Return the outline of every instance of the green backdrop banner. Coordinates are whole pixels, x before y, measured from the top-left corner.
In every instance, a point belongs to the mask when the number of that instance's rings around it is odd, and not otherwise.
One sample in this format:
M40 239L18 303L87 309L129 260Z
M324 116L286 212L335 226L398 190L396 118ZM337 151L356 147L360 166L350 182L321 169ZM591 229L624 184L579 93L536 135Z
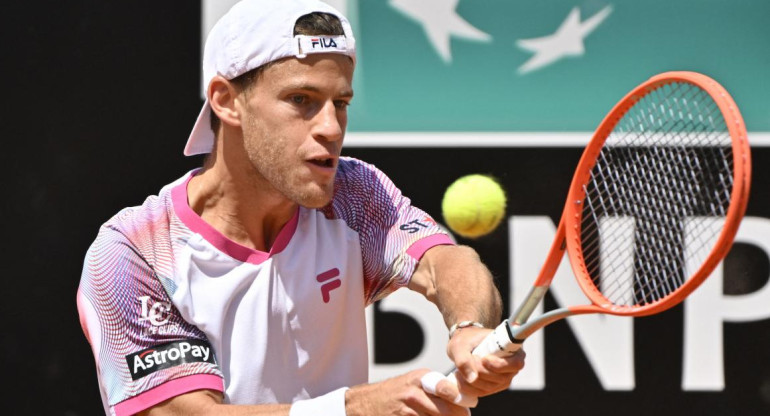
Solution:
M770 2L763 0L720 1L716 0L579 1L555 0L532 2L501 0L348 0L345 7L357 31L359 62L356 75L356 97L350 111L350 131L592 131L611 107L630 89L655 74L672 70L695 70L715 78L731 92L742 111L750 131L770 131L770 83L763 82L770 68L770 24Z

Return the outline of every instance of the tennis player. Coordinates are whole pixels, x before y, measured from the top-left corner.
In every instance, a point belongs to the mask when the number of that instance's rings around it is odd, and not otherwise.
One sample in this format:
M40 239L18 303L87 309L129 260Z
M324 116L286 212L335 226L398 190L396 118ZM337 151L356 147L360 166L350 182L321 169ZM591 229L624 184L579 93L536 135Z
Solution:
M77 298L81 324L94 353L102 399L107 415L191 415L464 415L469 411L452 403L459 391L448 383L440 382L434 395L423 391L419 379L430 370L422 369L369 385L364 307L404 286L421 293L437 305L452 330L447 350L460 372L459 390L480 397L505 389L523 365L523 353L510 358L474 357L469 353L501 318L501 301L490 274L472 249L455 245L426 213L411 205L385 174L366 162L340 156L347 120L355 61L355 41L347 18L318 0L246 0L237 4L215 25L207 39L202 62L207 99L185 147L185 155L208 154L202 168L187 173L138 206L124 209L103 225L87 254Z

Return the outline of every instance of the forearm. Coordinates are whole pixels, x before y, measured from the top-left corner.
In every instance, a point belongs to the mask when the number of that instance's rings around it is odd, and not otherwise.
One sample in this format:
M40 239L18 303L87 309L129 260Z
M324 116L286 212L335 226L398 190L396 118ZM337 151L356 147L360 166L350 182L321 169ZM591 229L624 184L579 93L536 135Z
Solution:
M506 389L515 375L523 366L523 351L508 357L487 356L483 358L473 356L472 352L480 343L502 319L502 301L491 274L472 248L460 246L438 246L432 248L425 253L412 277L409 287L422 293L437 305L448 327L463 321L475 321L484 325L488 329L471 327L453 334L447 346L447 354L457 368L457 377L461 391L470 397L481 397Z
M488 327L494 327L499 323L502 313L502 301L490 272L473 249L466 246L436 246L427 251L421 260L417 270L413 276L409 287L423 294L438 307L447 326L466 320L478 321Z
M177 396L139 414L141 415L162 416L257 416L385 416L399 414L462 416L466 415L466 411L453 403L458 393L456 387L446 386L434 396L428 395L421 387L421 377L430 371L427 369L417 369L406 374L375 383L358 385L350 388L341 388L311 399L296 401L292 404L252 405L241 405L223 404L221 393L207 390L197 391Z
M222 394L211 390L198 390L171 398L150 408L138 414L140 416L207 416L211 415L222 416L288 416L292 405L286 404L248 405L240 405L224 404Z
M242 405L216 404L206 407L198 407L193 405L183 404L176 404L170 407L157 406L139 414L149 416L219 416L289 416L291 405L286 404L264 405Z
M289 416L290 414L291 405L287 404L257 405L235 405L221 404L212 408L210 413L206 413L209 415L226 416ZM179 413L179 415L188 415L191 413L186 413Z

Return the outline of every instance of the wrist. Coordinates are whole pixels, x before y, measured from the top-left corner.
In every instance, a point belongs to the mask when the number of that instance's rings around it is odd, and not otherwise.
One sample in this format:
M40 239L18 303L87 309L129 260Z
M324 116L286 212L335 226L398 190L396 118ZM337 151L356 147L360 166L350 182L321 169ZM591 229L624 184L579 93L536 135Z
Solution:
M371 384L364 384L353 386L345 392L345 406L346 416L367 416L377 414L375 402L377 397L382 397L383 395L380 389L380 383L375 383Z
M449 338L451 339L456 332L464 328L471 327L483 328L485 327L482 323L475 321L469 320L465 320L456 323L449 328Z

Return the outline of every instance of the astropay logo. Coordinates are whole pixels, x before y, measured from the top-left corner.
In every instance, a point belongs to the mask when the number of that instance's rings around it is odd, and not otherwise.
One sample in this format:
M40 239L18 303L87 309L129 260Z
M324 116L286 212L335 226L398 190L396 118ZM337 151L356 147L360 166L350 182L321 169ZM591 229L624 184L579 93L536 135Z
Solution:
M126 356L126 360L130 374L133 380L139 379L157 371L187 363L205 363L217 364L210 344L204 340L191 339L189 340L177 341L164 344L137 352Z

